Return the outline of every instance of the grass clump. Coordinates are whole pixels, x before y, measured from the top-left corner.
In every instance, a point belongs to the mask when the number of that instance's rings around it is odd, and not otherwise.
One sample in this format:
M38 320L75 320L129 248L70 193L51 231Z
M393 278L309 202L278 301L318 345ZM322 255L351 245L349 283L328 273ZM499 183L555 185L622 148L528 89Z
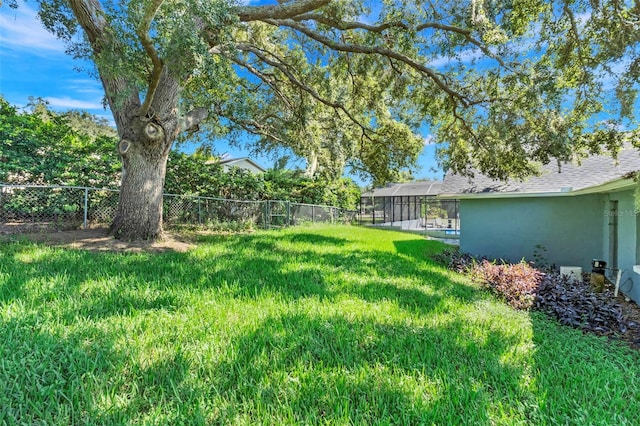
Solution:
M0 256L0 424L488 424L639 424L640 356L629 348L561 326L542 315L512 309L496 301L467 278L451 272L426 258L442 250L444 245L413 235L355 227L318 226L239 235L200 236L197 248L185 253L107 253L55 248L24 242L3 244Z

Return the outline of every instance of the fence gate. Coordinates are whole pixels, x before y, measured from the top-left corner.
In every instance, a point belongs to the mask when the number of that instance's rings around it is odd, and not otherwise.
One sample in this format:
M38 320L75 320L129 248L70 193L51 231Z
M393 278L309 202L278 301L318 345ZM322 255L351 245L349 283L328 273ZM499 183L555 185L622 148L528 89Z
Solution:
M290 205L289 201L270 200L265 203L265 228L269 229L287 227L291 225L290 220L291 216Z

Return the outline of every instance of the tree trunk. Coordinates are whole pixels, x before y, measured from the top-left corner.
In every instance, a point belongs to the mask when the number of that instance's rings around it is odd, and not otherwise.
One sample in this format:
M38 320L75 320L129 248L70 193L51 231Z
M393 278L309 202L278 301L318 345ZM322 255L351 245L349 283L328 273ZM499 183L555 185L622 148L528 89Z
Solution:
M110 231L116 238L126 240L154 240L162 238L163 230L162 222L163 198L163 193L168 152L143 151L135 148L141 143L132 143L123 139L120 143L120 152L124 148L129 151L123 156L124 168L118 209Z
M118 209L110 230L116 238L126 240L154 240L162 238L163 234L162 212L163 208L163 192L165 180L166 166L170 150L179 132L189 128L204 117L202 113L194 112L181 117L178 107L179 86L165 68L161 76L150 107L146 113L137 108L122 114L118 128L121 139L117 147L123 161L123 172ZM138 111L144 112L142 117Z
M207 117L207 108L197 108L185 114L180 111L180 85L176 76L172 74L168 65L161 60L149 36L145 33L140 36L142 45L154 67L147 76L150 86L144 91L145 101L141 102L139 89L135 80L130 80L117 71L117 67L111 68L109 61L97 61L96 65L121 139L117 147L123 161L123 174L118 208L110 231L116 238L130 240L154 240L162 237L163 229L162 225L163 193L166 169L169 152L179 133L196 129L199 123ZM108 52L107 58L123 56L126 44L118 41L99 0L68 0L68 4L88 38L95 58L100 58L103 52ZM147 25L147 32L151 27L152 13L142 26Z

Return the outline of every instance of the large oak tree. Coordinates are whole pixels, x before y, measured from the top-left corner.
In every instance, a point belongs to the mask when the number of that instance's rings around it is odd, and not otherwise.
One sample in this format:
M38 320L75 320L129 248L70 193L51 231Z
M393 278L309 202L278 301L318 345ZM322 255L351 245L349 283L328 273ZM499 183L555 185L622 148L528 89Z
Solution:
M390 179L397 170L413 165L424 141L420 132L428 128L437 142L443 142L441 153L446 167L463 172L475 167L495 177L524 176L536 171L531 160L569 159L586 127L585 120L606 108L597 98L600 81L589 73L593 68L578 35L603 2L512 0L383 0L287 0L241 3L230 0L40 0L40 16L47 29L68 40L72 54L91 58L103 86L118 130L123 169L119 208L111 229L117 238L154 239L162 234L162 194L168 154L176 139L185 133L205 131L214 136L246 132L260 136L259 148L287 147L307 159L310 173L340 174L345 166L372 175L378 183Z

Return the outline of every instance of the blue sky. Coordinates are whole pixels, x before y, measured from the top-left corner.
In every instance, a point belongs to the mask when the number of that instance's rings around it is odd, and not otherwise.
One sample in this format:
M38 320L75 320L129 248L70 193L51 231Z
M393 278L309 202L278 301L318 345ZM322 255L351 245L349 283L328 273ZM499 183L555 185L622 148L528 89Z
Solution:
M71 109L85 110L97 116L104 117L113 122L110 111L102 106L103 91L99 82L88 74L92 64L73 59L65 53L65 45L45 30L36 15L33 3L21 3L17 10L5 6L0 7L0 94L11 104L20 107L26 106L30 96L44 98L53 110L64 111ZM420 169L413 175L418 178L442 179L442 172L438 170L435 158L435 145L427 144L420 156L419 161ZM228 153L232 157L250 156L248 150L230 146L223 141L216 142L215 149L218 154ZM265 156L253 156L254 160L268 168L273 166L273 159ZM289 163L289 167L304 167L304 161Z

